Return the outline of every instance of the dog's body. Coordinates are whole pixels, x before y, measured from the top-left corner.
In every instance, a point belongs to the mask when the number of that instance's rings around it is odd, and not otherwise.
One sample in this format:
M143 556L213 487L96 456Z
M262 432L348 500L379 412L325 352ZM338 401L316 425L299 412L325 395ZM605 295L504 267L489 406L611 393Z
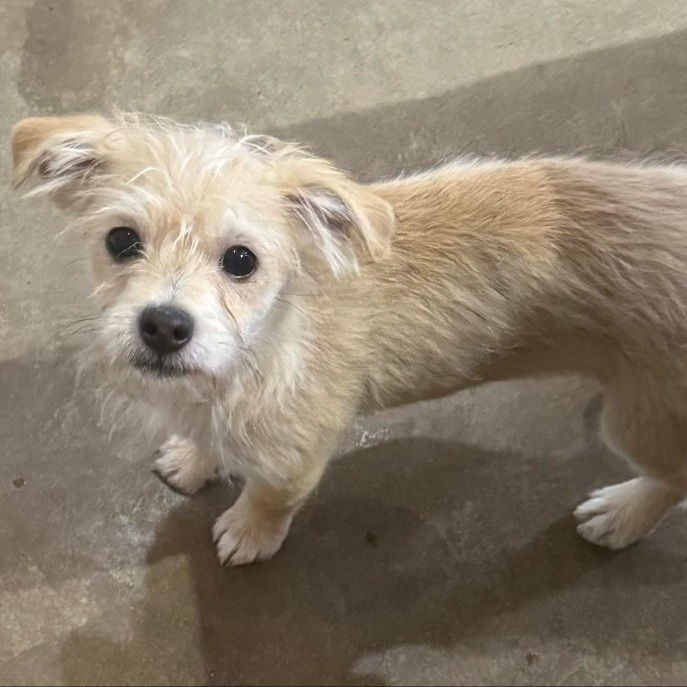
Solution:
M218 519L214 532L221 561L234 565L270 557L280 548L295 512L317 484L342 431L359 412L445 395L488 380L558 372L576 372L596 376L606 389L602 428L609 443L636 466L642 477L597 492L576 510L581 535L595 543L621 549L652 530L668 509L687 497L687 170L679 166L619 165L567 159L536 159L513 162L459 162L414 177L368 186L356 184L322 161L272 140L237 139L224 132L186 128L148 120L126 119L116 125L96 117L28 119L14 129L16 182L39 178L37 186L77 213L92 241L97 289L103 304L104 366L110 388L139 416L170 434L156 461L156 471L174 489L193 494L218 472L242 474L247 483L236 504ZM146 353L132 328L148 303L181 305L197 322L190 345L169 355ZM101 247L105 229L135 225L143 248L135 261L114 265ZM222 250L236 243L257 247L258 267L244 282L221 274Z

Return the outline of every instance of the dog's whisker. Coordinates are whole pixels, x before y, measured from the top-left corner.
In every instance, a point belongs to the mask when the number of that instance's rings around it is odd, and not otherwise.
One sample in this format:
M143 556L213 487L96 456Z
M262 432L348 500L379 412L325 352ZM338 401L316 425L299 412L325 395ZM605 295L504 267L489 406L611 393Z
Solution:
M293 303L293 302L283 298L277 297L276 296L275 300L282 303L294 308L300 312L305 315L307 315L306 311L301 308Z
M84 321L82 322L78 322L68 323L57 328L56 329L54 334L58 336L64 333L69 333L70 331L82 329L86 327L91 327L93 331L97 331L101 329L98 323L94 321Z

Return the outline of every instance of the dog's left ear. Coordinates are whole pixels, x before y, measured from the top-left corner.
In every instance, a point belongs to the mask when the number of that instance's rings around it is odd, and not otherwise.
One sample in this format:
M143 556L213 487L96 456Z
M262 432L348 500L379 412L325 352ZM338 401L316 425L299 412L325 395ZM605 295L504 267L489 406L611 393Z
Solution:
M395 226L394 212L390 204L367 187L352 180L325 160L292 151L278 160L285 189L284 196L289 208L313 236L332 270L337 276L357 268L359 256L378 261L387 256Z
M104 161L101 144L113 127L107 120L97 115L76 115L59 117L33 117L22 120L13 127L11 136L13 163L13 184L18 188L30 182L35 182L35 193L47 194L61 207L69 206L78 190L101 169Z

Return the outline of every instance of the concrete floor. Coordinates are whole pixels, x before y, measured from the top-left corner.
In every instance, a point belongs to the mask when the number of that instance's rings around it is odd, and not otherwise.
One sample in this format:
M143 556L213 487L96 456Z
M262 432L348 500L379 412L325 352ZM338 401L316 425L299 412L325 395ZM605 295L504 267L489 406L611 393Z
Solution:
M66 324L84 311L88 286L79 244L57 236L62 221L45 205L20 202L9 190L9 160L4 147L0 175L0 595L0 681L4 684L685 684L687 680L687 529L684 515L676 512L649 540L618 555L598 550L577 538L570 512L587 490L624 478L628 470L594 438L601 401L593 384L574 379L492 385L439 402L364 419L352 427L316 498L301 513L281 554L268 564L228 571L217 566L208 528L233 496L219 487L189 501L164 489L149 473L150 446L115 435L109 442L87 390L75 388L73 357L79 343ZM682 0L579 0L319 1L5 0L0 3L0 131L23 115L121 106L186 118L225 119L304 141L366 179L416 168L460 151L506 153L628 149L639 152L680 148L687 138L687 4Z

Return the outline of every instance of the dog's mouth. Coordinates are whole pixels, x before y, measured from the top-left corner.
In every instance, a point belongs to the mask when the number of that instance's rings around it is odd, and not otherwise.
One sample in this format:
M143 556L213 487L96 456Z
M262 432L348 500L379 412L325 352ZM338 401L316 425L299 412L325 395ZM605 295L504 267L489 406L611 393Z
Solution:
M188 375L194 372L192 368L178 360L172 359L165 357L150 355L140 352L130 357L130 362L135 368L144 373L150 375L163 379L180 377Z

